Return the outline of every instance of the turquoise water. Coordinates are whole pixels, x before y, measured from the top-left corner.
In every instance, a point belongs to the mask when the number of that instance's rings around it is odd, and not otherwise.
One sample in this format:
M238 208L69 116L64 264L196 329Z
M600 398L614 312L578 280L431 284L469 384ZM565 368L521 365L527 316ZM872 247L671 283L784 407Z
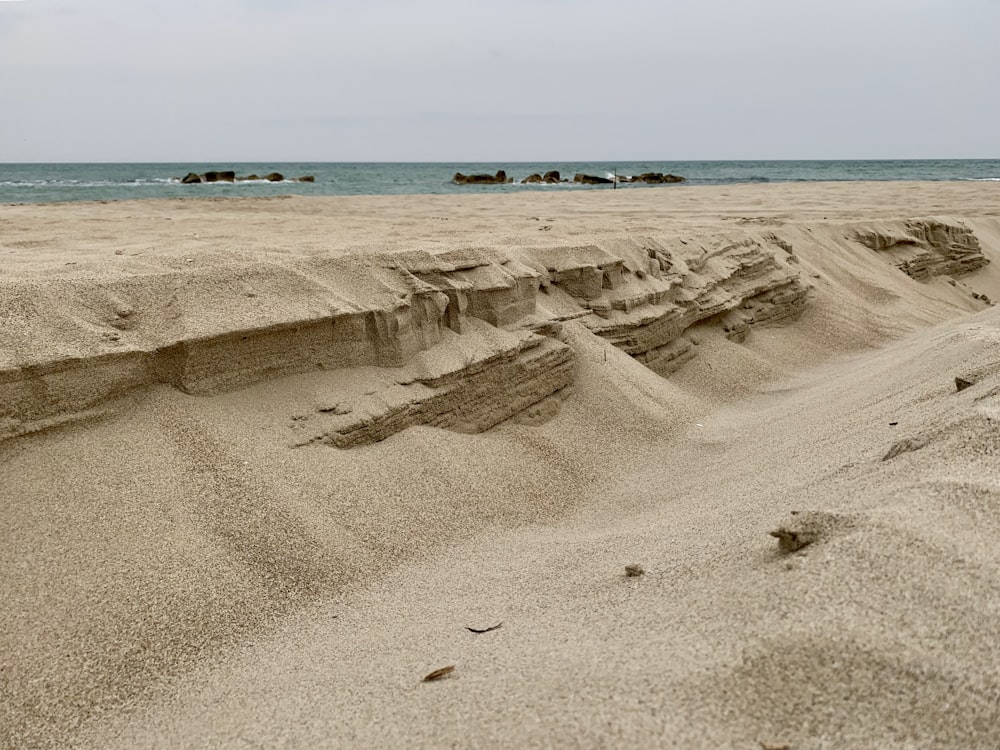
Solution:
M602 176L639 174L643 172L668 172L686 177L689 185L862 180L977 180L1000 181L1000 160L915 160L907 161L699 161L495 163L319 163L47 164L0 164L0 203L36 203L177 197L307 195L366 195L492 193L520 190L550 191L555 190L610 189L611 185L519 185L520 180L534 172L542 173L554 169L570 179L578 172ZM182 185L177 180L189 172L231 169L241 176L255 173L261 175L276 171L290 178L313 174L315 183L283 182L221 183ZM502 168L516 184L497 186L458 186L450 182L454 173L494 173ZM619 189L672 189L676 186L619 185Z

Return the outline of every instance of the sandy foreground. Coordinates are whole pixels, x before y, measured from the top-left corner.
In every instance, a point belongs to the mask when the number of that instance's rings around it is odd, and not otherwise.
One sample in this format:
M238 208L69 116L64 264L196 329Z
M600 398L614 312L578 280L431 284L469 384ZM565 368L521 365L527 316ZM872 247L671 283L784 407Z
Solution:
M1000 355L1000 188L1000 183L839 183L469 196L171 201L0 207L0 747L172 748L315 747L1000 748ZM423 676L450 665L454 671L428 683Z

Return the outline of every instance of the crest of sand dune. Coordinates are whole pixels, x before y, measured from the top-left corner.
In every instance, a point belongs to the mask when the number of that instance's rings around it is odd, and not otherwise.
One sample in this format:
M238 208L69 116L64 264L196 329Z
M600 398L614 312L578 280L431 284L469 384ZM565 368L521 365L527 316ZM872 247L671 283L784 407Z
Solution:
M494 196L165 201L0 207L0 565L0 745L15 747L616 747L1000 747L1000 676L994 623L1000 608L1000 312L1000 188L991 184L846 183Z

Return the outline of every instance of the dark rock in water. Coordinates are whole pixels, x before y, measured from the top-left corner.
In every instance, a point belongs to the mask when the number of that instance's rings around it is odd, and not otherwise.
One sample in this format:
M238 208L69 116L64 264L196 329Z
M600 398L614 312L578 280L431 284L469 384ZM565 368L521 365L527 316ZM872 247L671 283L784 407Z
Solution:
M613 180L612 179L591 175L589 175L578 173L574 177L573 182L585 184L612 184Z
M265 180L271 182L281 182L286 179L281 173L273 172L261 177L254 173L244 177L237 177L235 172L231 170L223 171L208 171L203 174L190 173L180 180L181 184L189 184L205 182L221 182L254 181ZM315 182L315 176L307 175L293 180L299 182Z
M483 174L469 175L465 175L459 172L454 175L452 182L456 184L507 184L513 182L513 178L508 178L504 170L500 170L494 175Z
M974 385L974 382L960 377L956 377L955 380L956 392L959 392Z
M555 170L549 170L544 176L537 173L534 173L522 180L522 184L531 183L540 183L553 184L562 182L559 171Z
M682 182L685 181L685 178L669 174L651 172L641 174L632 178L631 183L640 182L648 184L662 184Z
M226 170L224 171L208 171L202 175L202 181L207 182L235 182L236 178L235 172L230 170Z

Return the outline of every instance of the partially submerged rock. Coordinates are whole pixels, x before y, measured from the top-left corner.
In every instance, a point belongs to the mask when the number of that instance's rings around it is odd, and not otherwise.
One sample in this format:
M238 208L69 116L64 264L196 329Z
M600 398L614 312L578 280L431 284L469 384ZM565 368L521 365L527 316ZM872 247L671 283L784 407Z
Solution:
M207 171L201 174L190 172L178 181L182 184L190 184L224 182L251 182L256 181L283 182L288 180L281 172L271 172L261 177L254 173L244 176L237 176L234 170L223 170L221 171ZM294 182L315 182L315 178L312 174L290 179Z
M508 178L504 170L498 170L495 175L481 174L466 175L460 172L456 172L452 180L453 183L461 185L498 184L509 184L513 182L513 178Z
M682 182L686 181L686 178L667 173L648 172L632 177L630 182L635 183L658 184L669 184Z
M203 182L234 182L236 179L236 175L234 171L230 170L226 170L222 171L209 171L204 173L201 177Z
M573 182L584 184L612 184L613 180L609 178L592 175L577 173L574 177Z

